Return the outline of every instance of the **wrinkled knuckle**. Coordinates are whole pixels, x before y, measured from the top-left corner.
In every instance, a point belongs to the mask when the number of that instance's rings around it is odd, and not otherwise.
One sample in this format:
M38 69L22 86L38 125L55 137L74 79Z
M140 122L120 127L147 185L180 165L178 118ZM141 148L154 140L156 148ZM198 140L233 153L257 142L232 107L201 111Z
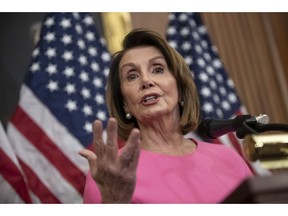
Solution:
M122 158L125 160L130 160L132 157L132 155L126 152L123 152L122 154Z
M109 140L108 142L107 140L106 146L110 147L114 147L114 142L113 142Z

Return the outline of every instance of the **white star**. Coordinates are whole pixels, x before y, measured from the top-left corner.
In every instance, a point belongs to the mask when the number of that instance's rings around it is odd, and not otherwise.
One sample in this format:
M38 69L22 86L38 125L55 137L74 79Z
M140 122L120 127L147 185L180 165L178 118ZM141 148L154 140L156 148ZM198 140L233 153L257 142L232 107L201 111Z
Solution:
M200 41L202 42L200 42L202 47L205 49L207 49L208 45L207 41L203 40Z
M216 73L216 78L218 82L222 83L223 82L223 78L221 74L219 72L217 75Z
M186 27L185 27L180 30L180 34L183 36L185 36L189 35L190 32L188 28Z
M66 62L67 61L74 59L73 58L73 52L71 51L65 51L63 55L62 56Z
M56 90L58 90L58 85L57 81L54 81L50 80L46 87L52 92Z
M104 104L104 99L103 95L99 94L98 93L95 97L95 100L97 104Z
M46 34L44 38L46 40L47 40L48 43L54 40L55 40L55 33L51 32L50 32Z
M86 33L86 37L89 41L93 41L95 38L95 36L93 32L89 31Z
M167 34L170 35L174 35L176 33L176 29L175 28L171 26L171 28L170 26L167 30Z
M216 111L218 118L223 118L224 114L223 116L223 113L221 109L216 109Z
M228 96L228 100L233 103L236 103L237 102L237 98L235 94L231 93L229 93Z
M37 48L35 48L32 53L32 56L35 57L39 55L39 49Z
M203 25L199 27L198 28L198 32L203 35L204 34L207 32L207 28Z
M216 46L214 45L212 45L211 48L213 52L217 54L218 52L218 50Z
M175 49L177 49L177 47L178 47L176 42L174 40L170 40L172 41L169 41L170 46Z
M83 32L82 28L78 23L75 27L76 30L78 34L81 34Z
M88 52L91 56L96 56L97 54L97 50L93 47L89 47Z
M201 54L203 51L201 46L197 44L197 45L194 46L195 49L197 53Z
M107 52L103 52L101 56L101 59L105 62L109 62L111 59L110 54Z
M196 27L196 24L194 20L189 20L189 23L193 29L194 28Z
M44 24L48 27L52 26L54 23L54 18L53 17L49 17L45 22Z
M84 87L83 89L82 87L81 94L85 99L92 97L91 96L89 89L88 89Z
M234 88L234 82L230 79L227 80L227 85L232 88Z
M219 89L219 91L224 97L227 93L227 92L225 88L221 86Z
M31 65L30 70L34 73L40 69L39 62L35 62Z
M169 13L168 18L170 20L175 20L175 15L173 13Z
M105 121L107 117L106 116L105 112L104 112L100 110L97 112L97 118L103 121Z
M183 50L189 50L191 48L191 44L188 42L184 42L181 46Z
M49 57L47 58L51 58L56 56L56 52L55 48L48 48L45 54Z
M70 44L72 42L72 38L71 35L69 35L65 34L62 38L61 40L64 44L65 45Z
M86 121L84 126L85 127L83 127L86 132L88 133L92 133L92 124L87 122Z
M92 62L91 64L91 68L93 71L98 72L99 70L99 64L96 62Z
M74 71L73 67L66 67L64 71L64 75L65 74L67 78L73 76L74 76Z
M211 61L211 55L209 53L205 52L203 55L204 57L207 61Z
M202 71L201 73L200 71L199 78L199 79L203 81L203 82L207 82L209 78L207 74L206 73Z
M203 58L199 58L197 59L197 63L200 67L204 67L206 64L205 60Z
M204 97L208 97L211 96L211 91L208 87L203 87L200 91L200 95L201 93Z
M105 67L104 69L104 73L103 71L105 77L107 77L109 73L109 71L110 71L108 67Z
M86 65L87 63L87 59L84 55L80 55L82 56L79 56L78 62L79 61L81 65Z
M185 56L185 61L187 65L189 65L193 64L193 58L191 56L187 56L186 58Z
M91 16L86 16L84 19L84 23L87 25L92 25L94 22Z
M214 75L215 73L214 68L210 66L207 66L206 69L207 73L211 74L209 75Z
M179 17L179 20L182 22L187 20L188 19L187 15L182 13Z
M96 88L98 88L102 87L103 83L102 85L102 80L98 78L94 78L93 83Z
M222 101L221 105L223 109L228 110L231 108L230 104L225 100L226 101Z
M47 68L46 67L46 71L50 74L48 75L56 74L57 70L57 68L55 64L49 64Z
M67 84L65 88L65 90L67 93L69 95L73 93L75 93L76 89L74 84L68 83Z
M212 63L215 68L221 68L222 66L222 64L220 60L218 59L214 59Z
M74 12L73 15L74 18L76 19L80 19L79 13L78 12Z
M215 80L210 80L209 84L210 82L210 86L212 89L216 89L217 88L217 84L216 84Z
M77 41L77 45L78 45L80 49L84 49L86 47L85 42L81 39Z
M80 78L82 82L87 82L89 79L88 73L84 71L81 71L80 76L79 74L79 78Z
M71 23L70 19L63 18L61 22L60 23L61 26L65 29L71 27Z
M212 112L213 108L214 107L210 104L212 103L206 102L205 104L204 102L203 109L206 113L208 113Z
M218 95L216 94L214 94L213 97L214 102L217 104L221 103L220 102L220 99Z
M92 115L92 110L90 106L86 104L85 104L82 109L82 111L86 117L87 116Z
M192 32L192 35L195 40L198 40L200 37L198 33L196 32Z
M77 110L78 109L77 106L76 102L72 100L69 99L65 106L70 112L73 111Z
M100 43L104 46L106 46L106 40L105 39L101 37L100 39ZM94 35L93 34L93 36L94 36Z

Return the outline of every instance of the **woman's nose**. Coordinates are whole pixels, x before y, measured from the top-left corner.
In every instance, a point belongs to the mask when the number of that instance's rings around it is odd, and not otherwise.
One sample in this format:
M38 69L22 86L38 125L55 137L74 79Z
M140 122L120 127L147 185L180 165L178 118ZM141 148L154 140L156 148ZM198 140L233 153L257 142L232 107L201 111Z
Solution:
M147 74L143 73L142 76L142 89L146 89L154 86L154 82L153 81L149 75L150 74Z
M147 89L154 86L154 82L150 80L147 80L143 81L142 85L142 89Z

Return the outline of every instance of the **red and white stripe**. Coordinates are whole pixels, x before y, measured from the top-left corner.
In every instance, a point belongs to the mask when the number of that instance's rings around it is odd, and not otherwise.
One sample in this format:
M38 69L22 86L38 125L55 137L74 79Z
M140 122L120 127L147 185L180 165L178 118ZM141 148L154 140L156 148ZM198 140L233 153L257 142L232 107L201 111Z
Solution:
M32 201L30 196L28 190L25 179L23 175L22 170L14 151L7 137L1 122L0 125L0 159L1 157L0 164L0 192L1 190L0 199L0 203L31 203Z
M7 131L10 141L18 157L22 168L27 178L28 187L33 193L36 199L43 203L81 203L85 181L85 177L88 170L88 162L77 153L84 147L79 142L52 114L42 102L37 99L37 98L29 88L23 85L21 89L20 100L19 104L8 126Z

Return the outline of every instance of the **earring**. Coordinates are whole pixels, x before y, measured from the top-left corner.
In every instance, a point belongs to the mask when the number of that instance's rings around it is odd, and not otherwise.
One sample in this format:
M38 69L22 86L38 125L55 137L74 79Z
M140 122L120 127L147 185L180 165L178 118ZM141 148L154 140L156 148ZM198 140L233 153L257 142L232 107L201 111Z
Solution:
M181 101L180 104L183 108L184 105L184 101Z
M128 118L128 120L132 118L132 117L131 113L126 113L126 115L125 116L127 120Z

